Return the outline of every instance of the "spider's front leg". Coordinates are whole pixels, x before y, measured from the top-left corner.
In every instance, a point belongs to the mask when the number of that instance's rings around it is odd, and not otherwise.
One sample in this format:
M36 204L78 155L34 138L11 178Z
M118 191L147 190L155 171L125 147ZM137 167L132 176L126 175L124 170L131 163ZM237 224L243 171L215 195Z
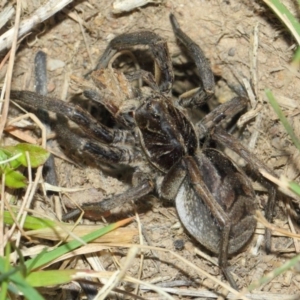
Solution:
M11 99L15 100L19 104L36 110L38 109L47 110L68 118L80 126L85 133L89 136L93 137L99 141L109 144L115 144L121 142L128 142L134 140L130 132L110 128L104 125L99 122L86 111L80 107L63 101L59 99L48 97L41 95L35 93L37 92L12 90L10 94Z
M93 157L96 165L101 165L102 161L109 164L125 164L129 165L133 164L139 159L139 155L134 150L134 138L131 131L114 129L108 127L100 123L87 112L78 106L67 103L58 99L48 97L40 95L34 92L26 91L17 91L13 90L11 93L11 98L21 105L24 105L30 108L48 110L57 113L59 121L56 126L56 131L60 144L74 151L81 153L86 153ZM86 133L86 137L79 136L69 129L63 117L67 117L76 123Z
M155 77L156 81L159 85L160 91L165 93L169 93L173 85L174 77L171 59L169 53L168 47L166 41L158 35L150 31L144 31L140 32L136 32L132 33L122 34L116 37L111 41L100 59L99 63L97 64L96 69L102 69L107 67L109 63L112 58L116 53L125 49L131 48L138 45L143 46L148 46L154 58L155 64Z
M177 38L183 45L186 49L187 52L194 62L197 68L198 74L200 78L201 83L200 87L187 92L181 95L179 100L179 104L184 107L188 107L199 106L203 104L209 99L213 96L214 92L215 85L214 76L211 69L210 64L204 54L202 50L187 34L182 31L178 22L174 15L170 13L170 20L175 34Z

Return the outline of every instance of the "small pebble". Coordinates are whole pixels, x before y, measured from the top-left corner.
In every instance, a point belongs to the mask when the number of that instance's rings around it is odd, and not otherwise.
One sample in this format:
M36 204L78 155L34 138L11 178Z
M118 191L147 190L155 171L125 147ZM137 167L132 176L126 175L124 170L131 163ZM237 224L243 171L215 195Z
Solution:
M175 240L173 244L174 244L175 249L180 251L181 250L184 248L184 241L182 239L179 239Z
M232 47L232 48L229 49L228 54L230 56L234 56L235 55L235 51L236 49Z
M50 81L47 86L47 92L50 93L54 91L56 87L56 85L54 84L55 83Z
M65 65L66 64L62 61L61 60L48 58L47 63L47 70L52 71L57 70L55 69L63 68Z

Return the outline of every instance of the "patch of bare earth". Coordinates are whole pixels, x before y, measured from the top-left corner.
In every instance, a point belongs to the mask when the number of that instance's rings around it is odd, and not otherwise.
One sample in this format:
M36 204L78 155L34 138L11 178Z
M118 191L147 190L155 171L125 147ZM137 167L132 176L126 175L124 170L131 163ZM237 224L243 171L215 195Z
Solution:
M241 140L258 157L279 175L282 174L292 180L299 181L299 155L268 103L264 90L269 87L275 95L298 136L300 132L299 121L299 101L300 87L298 70L291 69L290 62L296 47L295 41L270 11L261 1L219 0L174 0L164 1L160 4L151 4L127 13L116 15L112 13L112 1L77 1L36 28L21 44L17 53L13 79L13 89L34 90L33 66L35 53L40 49L47 53L49 62L48 79L48 95L68 101L72 96L80 94L81 90L70 78L71 74L81 77L94 67L110 40L121 33L143 30L150 30L166 38L173 61L177 64L185 62L186 58L182 54L174 37L169 20L169 15L172 11L177 17L182 29L201 46L209 60L217 80L217 96L219 102L227 101L232 95L232 90L241 91L244 79L252 83L252 87L257 96L258 108L251 120L245 124ZM206 251L190 237L180 225L174 207L161 201L153 196L136 203L135 209L139 213L143 231L144 244L171 250L179 254L195 265L223 281L224 276L217 266L196 254L195 248ZM216 283L204 277L184 263L167 253L158 251L149 251L144 253L144 260L141 268L140 258L136 258L127 273L136 278L142 268L141 280L172 288L172 298L177 299L209 299L215 297L211 294L205 294L206 290L223 294L224 290ZM273 235L272 254L266 254L262 237L263 230L258 229L248 247L230 259L229 264L239 287L246 287L295 255L298 244L289 238ZM75 159L80 166L55 158L60 186L71 188L91 188L86 193L75 195L73 201L90 201L96 189L96 200L100 200L110 195L119 193L127 189L129 185L127 181L114 177L92 165L86 166L83 158ZM256 299L293 299L292 295L300 295L299 287L300 275L291 269L253 291L258 295ZM113 249L112 252L99 252L99 260L105 270L111 271L116 270L116 265L124 261L127 251ZM277 204L274 222L276 226L290 230L285 205L282 201ZM131 205L126 205L111 215L109 221L133 215L134 211ZM257 189L257 208L263 211L267 198L267 193L259 185ZM54 207L37 195L35 205L44 212ZM163 299L142 287L139 295L147 299ZM37 8L29 5L23 13L24 18ZM76 17L84 19L83 34ZM57 59L63 66L50 71L54 64ZM255 29L258 42L258 51L254 51ZM293 1L283 1L294 11ZM187 85L177 86L178 92L186 90ZM120 287L132 291L132 287L128 284ZM58 145L53 152L60 152ZM254 250L259 242L258 251ZM37 205L41 201L45 204ZM136 223L129 225L136 227ZM138 236L134 242L138 242Z

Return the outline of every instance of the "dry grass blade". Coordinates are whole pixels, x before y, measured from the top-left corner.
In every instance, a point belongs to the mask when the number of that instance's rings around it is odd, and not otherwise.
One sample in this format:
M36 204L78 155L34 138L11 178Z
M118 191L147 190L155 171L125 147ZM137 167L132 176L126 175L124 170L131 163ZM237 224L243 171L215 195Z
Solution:
M129 249L126 259L121 269L121 270L115 272L103 287L98 293L96 297L96 299L100 300L104 300L113 289L122 279L125 275L126 272L129 268L137 254L138 250L138 248L137 247L133 247Z
M244 77L254 79L246 83L253 103L254 97L263 98L262 90L267 87L279 93L286 115L293 125L297 124L299 109L299 75L296 71L288 82L289 62L297 45L293 38L287 39L287 32L264 3L273 3L279 0L248 1L202 1L199 7L199 1L170 0L166 5L157 5L158 1L125 14L113 15L112 2L86 1L75 2L56 16L32 30L33 26L43 21L42 9L48 10L48 16L55 14L55 4L63 6L73 1L57 0L47 0L28 8L23 12L25 21L21 22L20 31L33 31L29 39L19 47L14 70L13 89L33 89L33 81L32 64L35 51L44 49L52 60L58 60L65 63L65 67L51 72L49 76L48 91L61 99L77 97L86 87L84 81L82 89L77 83L67 87L67 76L74 73L79 78L90 69L90 57L95 60L101 55L110 40L119 34L143 30L148 30L160 34L167 40L172 58L177 67L187 61L187 57L182 55L172 33L168 18L170 11L178 15L183 26L192 37L202 46L207 57L212 63L213 70L219 85L220 97L224 96L223 82L236 89L243 85L241 81ZM193 266L184 263L186 274L173 262L184 265L178 258L161 252L152 260L153 252L148 256L149 251L145 251L145 259L141 268L143 280L150 282L158 277L164 277L157 282L172 280L173 276L187 276L204 284L195 288L189 285L183 286L167 286L162 289L177 299L201 298L210 299L236 299L236 294L221 295L215 290L220 290L219 283L214 278L202 280L205 275L195 270L195 266L205 264L204 270L211 274L217 274L218 268L195 254L192 244L181 228L171 228L177 219L174 207L165 207L158 201L150 199L149 206L154 203L154 209L142 210L144 203L138 202L138 211L143 213L140 217L144 225L145 239L148 244L173 249L189 260ZM293 151L283 132L276 125L278 121L269 110L268 106L259 103L251 113L243 116L253 119L258 113L263 116L260 126L253 128L254 123L244 119L244 134L241 138L246 144L250 135L258 129L260 134L255 145L255 155L288 177L298 179L298 166L284 172L284 168L292 164L292 160L285 151L288 145L289 150ZM89 188L91 185L104 191L109 195L128 187L128 182L119 184L117 177L106 181L106 174L94 168L85 169L56 160L61 187L44 184L44 193L56 193ZM231 261L239 286L246 286L270 271L275 260L271 263L265 262L274 256L267 256L260 244L255 256L248 248ZM249 299L264 299L285 300L298 299L300 295L292 296L298 292L298 276L294 272L290 281L285 281L285 275L259 288L262 292L245 295ZM96 244L86 245L68 256L63 256L54 268L59 265L63 268L71 263L77 264L75 260L71 256L92 253L107 267L105 254L109 252L114 239L118 242L118 236L112 235L112 240L101 241L110 246ZM57 237L50 230L29 232L32 244L27 243L24 255L36 255L42 250L36 247L36 239L43 243L42 238L55 240ZM287 233L271 226L273 239L277 249L285 249L283 236L298 236ZM147 299L156 299L163 296L153 294L153 290L132 278L133 287L139 287L139 292ZM176 94L189 87L184 80L189 71L178 69L176 73ZM44 208L41 194L35 196L36 200L32 205L33 210L28 212L34 215ZM114 258L109 257L113 262L125 259L127 249L112 250ZM259 23L258 44L251 45L251 34L254 26ZM291 245L286 251L278 253L277 260L283 262L286 255L291 255L295 249ZM138 280L138 265L143 260L138 256L130 270ZM13 132L18 139L30 136L23 133L22 126ZM73 228L67 230L59 229L58 238L63 240ZM291 8L293 15L297 5L290 0L280 0ZM28 201L34 183L31 183L24 200ZM177 249L175 242L181 239L185 247ZM0 37L7 37L8 43L12 41L11 31ZM4 185L1 194L2 208L5 204ZM83 229L72 233L78 237L85 233ZM85 35L80 34L78 22L83 25ZM248 58L249 49L253 49L253 59ZM113 273L102 274L98 276L109 278ZM6 236L1 236L0 244L4 245ZM61 297L60 292L57 288L54 297ZM125 58L121 57L115 62L114 67ZM258 189L260 195L265 195L266 191ZM126 243L126 232L123 239L119 244ZM88 49L85 45L85 38L89 42ZM3 59L0 65L8 66ZM124 276L121 283L130 279ZM20 227L14 229L13 239L17 231ZM6 47L6 43L0 43L0 47ZM288 195L292 195L289 189L285 189ZM120 207L121 212L130 209ZM255 243L256 235L252 241L250 247ZM11 139L10 133L6 132L6 136ZM11 4L4 0L4 6ZM258 230L263 236L263 228ZM166 255L169 263L164 263ZM250 83L257 82L252 88ZM131 61L126 56L124 61ZM64 97L59 96L64 90ZM255 270L262 270L259 275Z
M15 11L13 7L14 6L7 6L9 7L5 7L0 14L0 28L2 28L8 21L13 15Z
M259 170L260 173L266 178L278 186L280 191L287 195L288 196L295 199L299 199L296 194L291 191L289 187L289 183L287 179L283 176L279 177L281 178L279 179L270 174L264 170Z
M19 223L19 228L22 228L23 224L24 224L27 213L27 210L30 206L39 182L41 178L42 174L42 166L41 166L37 168L35 179L33 182L29 182L23 201L21 207L19 208L19 212L16 218L16 219ZM14 124L12 123L20 120L28 118L32 119L35 123L40 129L41 130L42 142L42 147L46 148L46 131L44 126L34 114L29 113L24 115L23 115L11 121L10 124ZM5 245L8 240L10 239L14 232L17 225L16 223L15 223L6 234L4 240L5 243L1 245ZM20 230L17 234L16 245L18 245L19 244L22 232ZM31 171L29 168L29 173L31 173Z
M18 0L17 5L15 21L14 27L12 29L12 46L9 59L8 66L8 70L6 74L4 90L6 89L4 105L2 107L0 125L0 140L2 136L2 135L7 119L9 104L11 82L15 57L17 46L17 40L20 21L21 11L21 2L22 1ZM0 100L1 102L3 98L2 99L3 94L2 93Z
M237 297L239 297L240 296L239 292L234 289L227 284L219 280L214 276L211 275L202 269L198 267L194 264L175 252L168 249L165 249L151 246L141 245L133 245L141 249L147 249L165 252L169 253L172 256L176 258L185 264L185 265L194 270L199 274L204 277L208 278L233 294ZM129 248L133 246L132 244L120 244L112 243L110 244L102 244L102 246L113 247L124 247ZM242 296L239 298L245 300L250 300L246 296Z
M267 228L272 229L270 230L275 231L280 233L284 236L300 239L300 235L298 234L292 233L283 229L277 227L267 221L259 210L258 212L257 210L256 215L257 220Z
M179 288L161 288L166 292L183 297L198 297L201 299L217 299L217 300L221 299L236 300L238 299L236 295L232 293L230 293L225 297L227 298L221 297L219 293L217 293L204 289L193 290L189 289ZM244 295L250 300L298 300L299 295L278 294L274 293L264 292L257 292L253 293ZM140 290L146 291L150 289L147 287L142 285Z
M61 227L49 228L27 231L26 235L32 238L38 238L55 241L69 241L73 239L70 235L70 231L74 235L78 236L82 236L90 232L95 229L95 225L79 225L75 227L71 224L65 224ZM117 240L123 243L128 243L132 241L133 237L138 234L137 230L133 228L118 228L118 229L103 236L98 238L93 242L104 243L112 243Z
M41 23L58 12L59 11L72 2L72 0L49 0L45 4L35 11L31 17L21 22L20 25L17 38L19 38L32 30L36 25ZM13 29L11 29L6 32L0 36L0 51L5 49L10 48L13 40Z

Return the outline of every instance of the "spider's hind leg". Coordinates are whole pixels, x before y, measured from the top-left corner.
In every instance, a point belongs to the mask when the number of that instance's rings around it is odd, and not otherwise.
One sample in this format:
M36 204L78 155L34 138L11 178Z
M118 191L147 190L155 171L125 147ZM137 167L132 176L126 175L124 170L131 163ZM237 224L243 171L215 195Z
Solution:
M271 223L273 222L273 214L276 201L276 187L270 182L261 175L259 171L263 170L277 178L278 176L262 162L248 151L246 147L240 143L238 139L233 136L229 134L223 129L219 125L212 131L212 138L218 143L223 145L228 148L232 150L245 160L248 164L251 170L261 182L265 185L268 190L268 202L265 211L265 216L267 220ZM265 234L265 246L267 252L271 252L271 233L270 229L266 229Z
M276 189L274 185L262 176L259 172L259 170L264 170L268 173L276 177L278 176L262 162L248 151L249 150L235 137L226 132L222 127L222 124L244 109L246 108L248 99L241 97L236 97L231 100L221 105L220 105L207 115L199 122L194 125L198 133L199 138L203 138L209 133L213 141L232 150L245 160L248 163L249 167L253 173L265 186L268 190L269 196L265 214L266 218L271 223L273 219L273 213L276 200ZM266 248L267 252L271 252L271 232L267 228L265 233L266 239Z
M129 201L136 200L145 196L153 191L154 187L153 182L149 179L142 177L135 185L124 192L120 194L114 195L99 202L89 203L85 203L81 208L86 211L91 211L91 210L99 212L99 216L100 215L117 207L120 207ZM68 213L63 216L63 220L65 221L80 215L81 211L80 209L74 209Z

